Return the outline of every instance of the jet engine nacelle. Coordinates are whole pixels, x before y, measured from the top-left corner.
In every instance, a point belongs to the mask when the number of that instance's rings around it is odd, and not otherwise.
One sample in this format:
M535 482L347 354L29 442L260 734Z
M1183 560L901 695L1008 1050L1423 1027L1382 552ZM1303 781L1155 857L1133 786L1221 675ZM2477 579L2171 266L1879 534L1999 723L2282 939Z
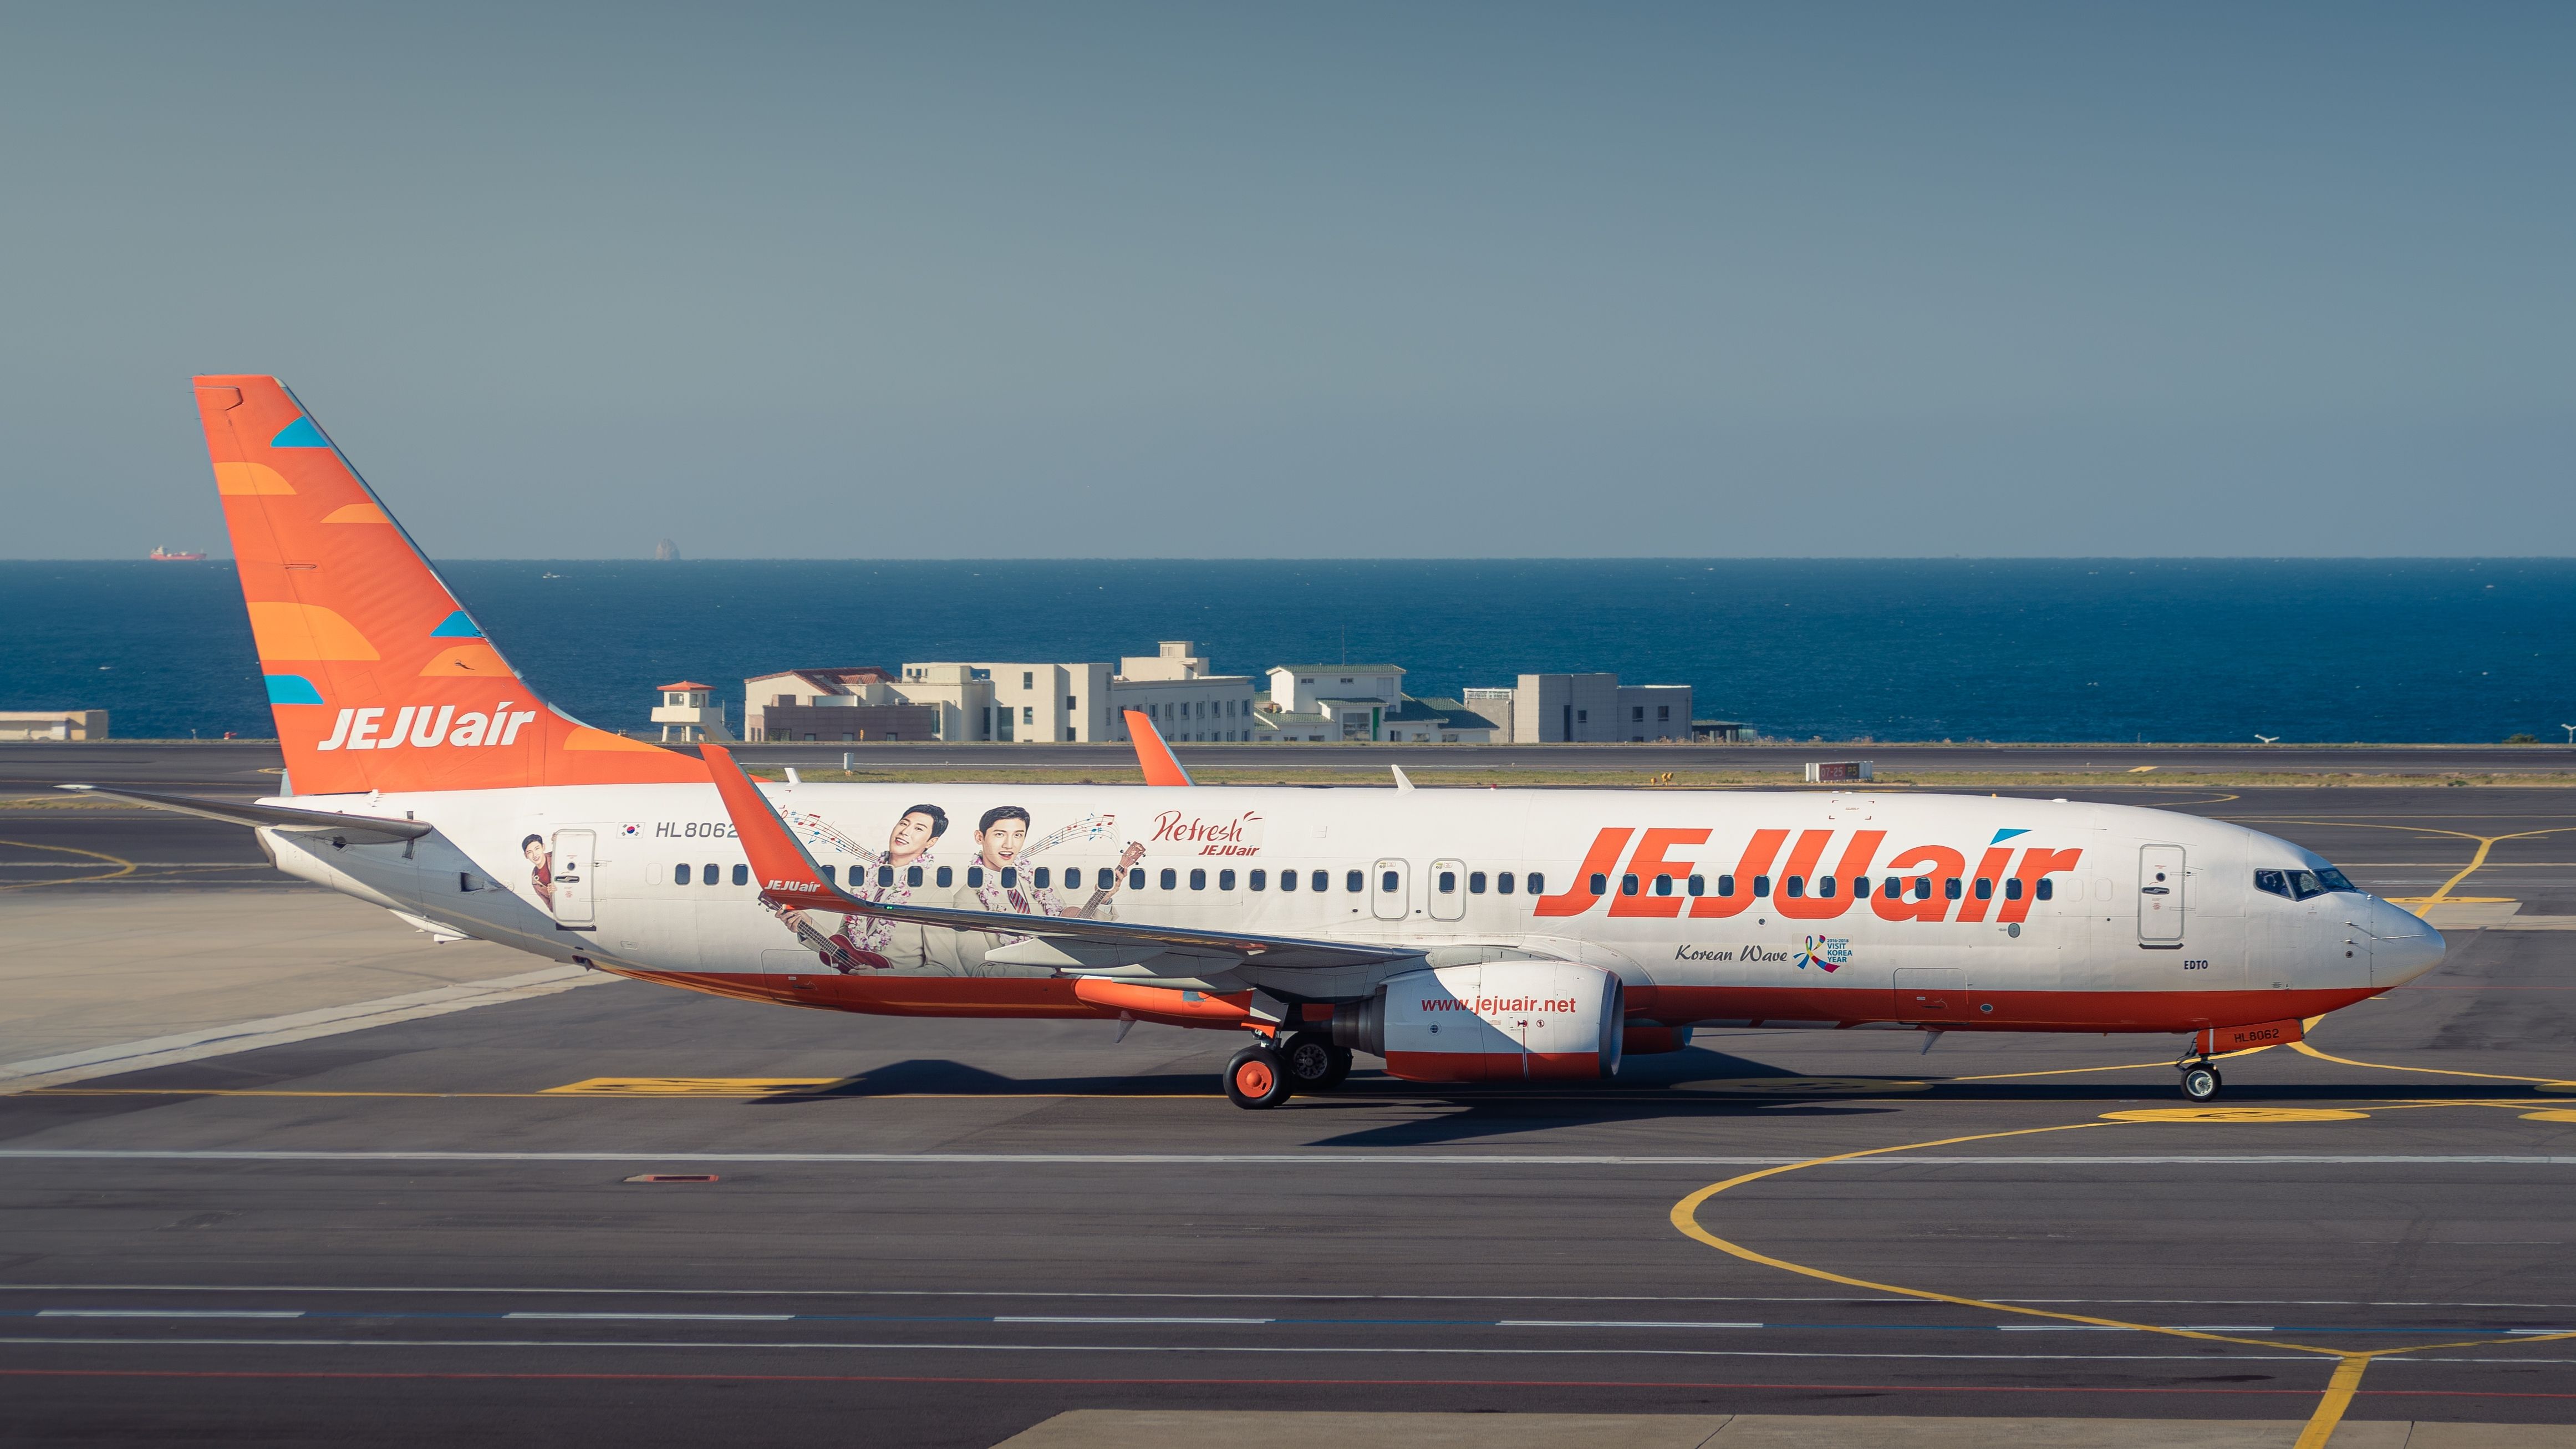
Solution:
M1595 1079L1615 1075L1622 1056L1624 997L1620 979L1598 968L1572 963L1518 960L1446 967L1395 976L1371 1000L1337 1007L1331 1026L1335 1043L1381 1055L1391 1076L1416 1081Z

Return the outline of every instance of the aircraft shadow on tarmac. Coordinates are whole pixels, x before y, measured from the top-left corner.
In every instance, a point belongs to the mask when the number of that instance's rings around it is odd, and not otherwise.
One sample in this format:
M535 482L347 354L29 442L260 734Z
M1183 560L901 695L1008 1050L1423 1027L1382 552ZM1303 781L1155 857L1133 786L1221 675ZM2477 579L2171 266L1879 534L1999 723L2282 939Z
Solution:
M1989 1102L2001 1105L2057 1103L2079 1108L2183 1104L2152 1066L2122 1080L1950 1081L1934 1077L1815 1077L1716 1052L1694 1049L1654 1060L1648 1070L1600 1084L1416 1084L1363 1071L1338 1092L1296 1097L1279 1110L1286 1113L1413 1112L1429 1114L1397 1122L1377 1121L1313 1141L1317 1147L1422 1147L1504 1137L1571 1124L1606 1126L1688 1117L1762 1115L1765 1119L1867 1116L1900 1112L1909 1101ZM812 1106L839 1099L911 1096L1088 1096L1106 1098L1211 1098L1206 1076L1196 1071L1009 1077L949 1059L917 1058L887 1064L822 1087L786 1091L749 1099L752 1106ZM2360 1105L2520 1093L2502 1082L2485 1091L2447 1085L2271 1082L2249 1063L2238 1067L2226 1099L2231 1104Z

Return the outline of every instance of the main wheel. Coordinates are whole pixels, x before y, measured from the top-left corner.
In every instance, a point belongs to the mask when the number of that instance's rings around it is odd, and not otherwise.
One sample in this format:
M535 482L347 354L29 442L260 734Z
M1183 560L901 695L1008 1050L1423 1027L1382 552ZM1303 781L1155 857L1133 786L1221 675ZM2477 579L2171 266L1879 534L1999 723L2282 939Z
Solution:
M1225 1071L1224 1082L1227 1095L1239 1108L1264 1109L1276 1106L1290 1094L1289 1075L1278 1053L1264 1043L1242 1048L1229 1062Z
M1331 1067L1322 1086L1328 1090L1341 1084L1347 1077L1353 1066L1354 1054L1350 1048L1336 1046L1331 1049Z
M1308 1092L1328 1090L1348 1071L1348 1052L1335 1049L1321 1033L1301 1032L1291 1038L1280 1051L1291 1091ZM1340 1071L1335 1070L1338 1056Z
M2183 1069L2180 1079L2180 1091L2189 1100L2196 1103L2208 1102L2218 1095L2223 1085L2223 1079L2215 1067L2203 1064L2196 1064Z

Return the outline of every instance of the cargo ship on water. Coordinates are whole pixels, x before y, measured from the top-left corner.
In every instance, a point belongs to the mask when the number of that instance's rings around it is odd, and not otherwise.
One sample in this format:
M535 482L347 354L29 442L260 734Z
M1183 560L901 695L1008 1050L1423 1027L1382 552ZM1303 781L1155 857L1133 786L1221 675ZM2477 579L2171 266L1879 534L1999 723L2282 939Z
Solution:
M204 561L208 555L203 552L173 551L163 547L157 547L147 556L150 561Z

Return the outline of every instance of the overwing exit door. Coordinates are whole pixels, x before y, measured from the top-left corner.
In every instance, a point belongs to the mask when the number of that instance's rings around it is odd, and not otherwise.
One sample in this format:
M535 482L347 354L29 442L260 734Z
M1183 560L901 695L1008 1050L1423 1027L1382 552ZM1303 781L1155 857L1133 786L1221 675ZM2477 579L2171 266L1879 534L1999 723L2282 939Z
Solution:
M2184 848L2177 845L2148 845L2141 847L2138 889L2138 942L2143 948L2178 949L2184 944L2186 916L2186 862Z
M547 867L552 876L553 895L552 910L559 925L569 927L589 927L595 923L593 896L596 868L593 853L596 839L594 830L557 830L552 837L553 848Z
M1409 907L1409 864L1401 859L1380 859L1374 863L1369 881L1373 914L1381 920L1401 920L1407 916Z

